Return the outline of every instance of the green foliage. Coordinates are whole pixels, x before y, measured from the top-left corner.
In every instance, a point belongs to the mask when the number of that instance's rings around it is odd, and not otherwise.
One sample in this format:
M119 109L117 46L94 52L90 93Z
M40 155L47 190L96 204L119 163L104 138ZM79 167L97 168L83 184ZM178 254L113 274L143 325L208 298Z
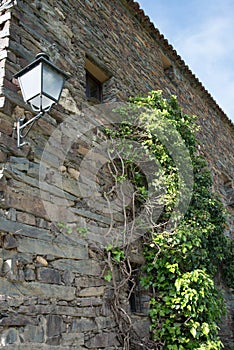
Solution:
M77 232L83 236L85 236L88 231L87 228L79 227L77 228Z
M125 258L125 255L123 250L118 247L114 247L110 244L105 248L106 250L106 251L111 253L111 257L114 261L118 263Z
M104 279L108 282L110 282L112 279L112 274L111 270L107 270L104 276Z
M123 249L121 249L118 247L114 247L110 244L108 244L105 249L106 253L110 256L109 257L114 264L120 264L120 262L124 261L125 257L125 253ZM105 272L104 279L108 282L110 282L112 280L113 276L111 269L109 269Z
M60 222L57 224L58 228L59 228L64 232L67 234L71 234L73 230L72 229L70 226L62 222Z
M63 232L70 235L74 232L73 231L72 227L67 224L66 224L63 222L58 222L57 225L58 228ZM81 236L85 236L85 234L86 234L88 230L85 228L81 227L77 227L76 230Z
M211 177L204 160L196 152L196 139L194 135L196 128L194 122L195 118L183 115L177 103L176 98L172 96L170 100L163 99L160 91L150 93L149 97L133 99L132 101L135 105L153 108L160 117L167 118L176 128L183 138L188 149L192 160L194 175L194 186L192 198L189 208L179 226L172 232L163 231L154 233L151 241L146 245L145 252L146 264L144 268L145 274L141 281L143 286L147 288L152 287L155 291L155 296L151 301L150 315L152 324L152 330L155 340L165 344L164 348L168 350L197 349L221 349L222 345L218 336L218 325L225 308L223 298L214 284L213 279L218 270L223 266L223 271L226 282L229 286L233 286L234 276L233 271L229 267L232 266L233 252L231 248L231 242L224 234L225 215L222 203L211 191ZM168 186L169 194L162 220L166 220L174 204L173 200L178 190L176 172L176 167L165 149L158 140L153 140L153 135L144 141L154 154L156 158L166 169L164 173ZM153 127L145 123L148 131Z
M126 157L125 164L128 164L117 180L121 182L129 176L142 197L139 203L144 203L147 197L149 186L154 186L155 190L160 191L160 185L167 189L163 197L164 210L159 220L159 227L164 227L171 215L176 204L177 196L181 186L178 171L178 167L166 145L168 135L163 135L164 121L180 134L189 153L193 168L194 184L191 202L187 211L180 223L173 231L159 230L154 226L150 227L151 237L145 245L145 261L144 272L141 282L143 287L154 289L155 295L151 302L150 316L152 332L156 343L164 344L164 349L169 350L205 349L218 350L223 347L218 335L218 323L225 310L225 306L221 293L213 282L215 276L221 268L227 286L234 287L233 246L231 240L224 236L225 213L222 203L211 191L212 182L210 173L203 158L197 154L195 131L197 130L196 117L183 114L174 95L169 99L163 99L161 91L153 91L146 97L131 98L130 108L121 110L123 121L116 130L106 129L106 134L112 138L135 140L142 145L151 159L160 165L160 169L151 184L146 184L144 176L134 164L135 156L132 148ZM112 259L118 263L125 258L124 251L117 248L107 247L106 251L111 252ZM140 116L135 117L133 110L146 109ZM110 270L104 278L110 281L112 277ZM161 128L161 137L157 138ZM169 127L169 141L171 136ZM162 136L166 141L162 142Z

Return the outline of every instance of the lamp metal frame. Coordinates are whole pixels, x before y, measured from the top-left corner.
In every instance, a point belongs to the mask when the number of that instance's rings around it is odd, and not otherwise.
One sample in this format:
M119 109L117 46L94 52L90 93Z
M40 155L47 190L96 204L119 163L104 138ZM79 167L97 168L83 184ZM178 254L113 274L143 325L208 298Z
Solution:
M17 147L19 148L28 143L23 140L28 134L31 129L37 120L44 116L44 114L50 110L54 103L58 102L62 91L61 89L59 96L55 98L43 91L43 95L47 97L52 101L54 101L50 106L44 109L42 108L42 104L40 104L40 109L38 110L38 114L26 122L24 124L24 117L19 117L16 123L17 141ZM60 69L50 62L48 54L43 53L39 53L36 57L36 59L13 76L17 79L34 68L41 63L44 63L48 65L58 73L60 73L64 78L64 83L69 77L69 75L65 73ZM38 95L36 95L25 101L26 103L30 103L30 101ZM23 134L23 130L28 127L27 131ZM41 90L40 99L42 98L42 92ZM42 82L43 77L41 77ZM41 70L41 74L43 74L42 72Z

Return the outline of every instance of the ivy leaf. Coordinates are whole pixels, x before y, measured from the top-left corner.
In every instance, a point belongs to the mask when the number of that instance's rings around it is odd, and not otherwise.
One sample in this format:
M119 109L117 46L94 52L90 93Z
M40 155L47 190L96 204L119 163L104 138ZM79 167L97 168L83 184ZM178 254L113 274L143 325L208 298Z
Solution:
M181 281L182 280L178 279L175 281L175 285L177 292L180 290L181 286Z
M194 327L190 329L190 332L195 339L197 332L195 327Z
M112 273L109 269L109 272L108 270L104 277L105 281L110 282L112 279Z
M202 326L202 333L207 336L209 334L210 330L209 325L207 323L203 323Z

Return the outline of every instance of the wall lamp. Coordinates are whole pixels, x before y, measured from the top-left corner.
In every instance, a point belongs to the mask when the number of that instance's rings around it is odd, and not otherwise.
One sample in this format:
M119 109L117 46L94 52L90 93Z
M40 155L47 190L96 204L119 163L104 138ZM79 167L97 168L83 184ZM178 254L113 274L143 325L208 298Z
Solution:
M58 102L65 82L69 77L68 75L51 63L47 54L43 53L39 53L33 62L14 75L18 80L22 93L24 101L30 105L33 111L37 113L37 115L28 121L24 123L24 117L20 117L17 121L17 148L25 145L24 139L27 135L36 121L49 111L53 105ZM24 127L28 127L26 132L23 134Z

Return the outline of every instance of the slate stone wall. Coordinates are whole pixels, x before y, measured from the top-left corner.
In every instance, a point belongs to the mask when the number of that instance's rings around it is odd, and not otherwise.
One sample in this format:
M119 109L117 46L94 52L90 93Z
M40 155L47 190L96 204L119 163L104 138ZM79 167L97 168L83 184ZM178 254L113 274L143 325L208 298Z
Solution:
M117 326L110 306L113 292L103 277L104 262L94 243L102 243L102 233L108 231L112 220L107 212L100 211L100 201L93 203L93 196L83 201L83 194L77 183L93 188L101 186L90 173L96 174L102 162L100 154L81 177L82 161L99 141L99 127L103 122L103 109L86 100L85 89L86 82L85 71L86 57L90 57L103 71L107 71L110 77L104 84L103 94L104 102L113 102L125 100L129 97L159 89L163 90L165 97L175 93L185 112L198 115L201 128L198 134L200 141L199 151L206 157L213 174L214 188L221 196L230 214L226 234L233 237L233 129L233 125L173 49L142 14L137 5L125 0L106 0L34 1L25 0L21 1L2 1L0 5L0 62L1 74L0 87L0 248L0 348L15 349L122 349L117 336ZM59 105L36 124L28 136L29 145L17 150L13 126L18 117L25 115L26 119L34 116L24 103L13 75L32 60L41 51L47 52L54 63L72 76L67 82ZM222 332L226 344L233 344L234 327L233 322L233 295L226 290L230 311L223 323ZM140 338L147 338L148 320L145 314L131 315L126 293L123 293L123 307L132 317ZM119 212L114 219L118 224L124 219ZM165 57L171 64L170 73L165 67ZM68 227L58 227L58 222L70 223ZM134 262L141 262L140 255L137 251ZM56 130L60 133L58 137L51 137ZM82 136L77 139L76 133ZM68 212L66 206L72 209Z

